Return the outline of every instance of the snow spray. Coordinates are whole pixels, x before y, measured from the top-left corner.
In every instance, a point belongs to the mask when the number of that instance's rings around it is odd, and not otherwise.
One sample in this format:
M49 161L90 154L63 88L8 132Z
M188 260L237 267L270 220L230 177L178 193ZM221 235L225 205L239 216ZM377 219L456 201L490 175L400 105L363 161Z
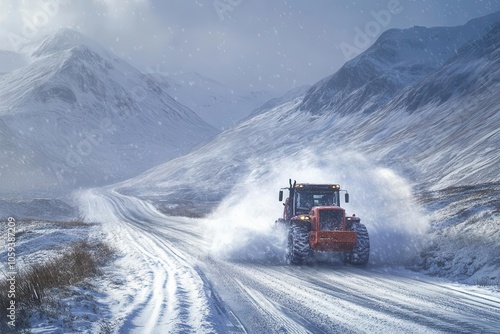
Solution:
M371 163L362 155L352 151L347 152L334 149L324 153L319 153L314 149L306 148L286 158L280 159L272 159L258 158L251 162L252 172L239 182L232 191L209 218L209 237L212 241L211 251L214 256L235 261L283 262L287 238L273 226L276 219L282 216L283 206L278 200L279 189L288 186L288 178L303 183L338 183L350 193L350 203L340 203L346 210L346 215L356 214L367 227L370 237L371 248L369 265L402 265L418 254L423 236L428 226L423 211L413 198L411 185L393 170Z

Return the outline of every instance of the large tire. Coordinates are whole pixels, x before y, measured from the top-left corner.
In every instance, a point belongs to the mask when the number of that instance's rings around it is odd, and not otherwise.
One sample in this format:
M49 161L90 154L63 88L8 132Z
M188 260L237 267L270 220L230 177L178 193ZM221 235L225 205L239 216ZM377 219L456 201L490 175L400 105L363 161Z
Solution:
M357 223L352 225L352 230L356 231L357 237L357 241L355 246L353 250L346 254L346 262L354 265L363 266L367 264L369 259L370 245L368 232L364 224Z
M299 265L305 262L309 257L311 253L311 250L309 242L309 226L306 224L297 224L291 223L288 235L288 241L286 255L286 260L287 264Z

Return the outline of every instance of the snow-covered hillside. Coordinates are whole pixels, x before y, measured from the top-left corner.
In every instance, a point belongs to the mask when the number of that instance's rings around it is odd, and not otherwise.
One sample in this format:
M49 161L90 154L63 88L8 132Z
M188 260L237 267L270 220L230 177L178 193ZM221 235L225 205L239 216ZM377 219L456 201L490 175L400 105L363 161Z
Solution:
M254 161L268 161L271 166L284 157L300 156L304 149L318 154L317 159L322 156L330 156L340 150L347 154L359 153L375 163L395 168L417 185L433 186L437 189L470 182L497 182L498 174L490 171L499 157L492 152L498 139L498 130L496 126L498 96L491 93L497 91L498 83L495 79L499 70L496 55L498 51L497 33L495 28L490 33L459 50L439 70L432 72L413 85L402 91L383 107L371 114L357 113L353 115L346 115L334 109L321 115L316 114L317 109L302 111L299 107L304 107L304 103L296 100L283 104L253 118L222 134L201 149L157 167L137 178L124 183L123 189L129 188L145 195L156 193L169 193L180 187L196 186L197 191L193 195L197 199L202 195L220 199L236 184L238 179L253 170ZM441 91L450 96L445 100L431 100L415 110L413 100L401 102L409 96L419 95L423 85L430 85L438 80L443 82L443 87L432 87L431 91L438 96ZM449 95L450 87L457 87L457 69L470 85L464 86L455 94ZM460 173L460 167L466 168L476 159L475 169ZM489 43L490 47L482 52L474 52L483 43ZM208 195L200 188L200 184L210 190ZM354 66L359 60L355 58L348 66ZM367 96L363 103L368 105L371 98ZM187 161L196 162L187 169ZM211 154L218 151L216 160ZM461 27L465 30L469 29L469 24ZM473 177L480 169L484 172ZM315 92L312 88L306 97Z
M500 181L496 168L500 162L498 151L500 140L500 102L498 77L500 77L498 27L491 30L490 22L500 18L500 12L471 22L461 27L425 29L418 27L402 31L391 31L383 35L377 43L365 53L354 59L334 75L313 86L303 101L293 100L255 117L222 134L201 149L157 167L138 177L118 185L119 191L155 201L164 210L181 205L207 212L224 200L215 213L215 217L246 217L237 222L243 224L265 224L281 214L279 202L271 203L279 187L285 186L289 177L308 182L339 182L351 191L353 200L346 210L363 216L374 241L374 259L382 263L390 262L407 251L413 252L412 246L419 246L428 223L435 224L434 216L424 217L414 195L426 191L434 191L473 184L492 184ZM376 52L377 46L387 42L389 36L393 45L407 45L398 52L398 65L391 70L381 58L388 54ZM409 36L418 36L424 32L433 38L432 45L445 45L435 50L421 48L420 55L429 54L426 58L403 56L414 54L413 44L420 45L419 38L412 43ZM347 70L365 74L367 62L371 64L373 76L344 77L340 74ZM372 79L397 78L394 85L375 85ZM496 264L482 275L497 275L500 267ZM371 86L376 87L394 87L389 95L386 90L370 91ZM471 246L487 251L479 238ZM480 30L484 32L475 40L461 40L463 36L476 37ZM498 218L493 218L491 228L498 228ZM345 80L355 80L357 84L349 85ZM343 87L338 95L334 87ZM410 68L421 69L411 73ZM443 238L444 244L452 239ZM464 201L468 205L480 205ZM449 40L458 36L459 40Z
M446 276L453 279L464 280L468 283L485 286L500 284L500 262L497 255L500 251L500 207L498 199L500 195L500 183L487 183L485 184L475 184L459 187L452 187L438 191L426 192L419 195L422 203L430 213L431 226L426 247L421 252L418 260L413 264L413 268L431 275Z
M325 112L348 113L364 112L369 113L379 110L403 88L412 85L430 73L439 68L463 46L481 37L490 29L492 24L500 20L500 13L494 13L487 16L472 20L463 26L453 27L438 27L434 28L416 27L409 29L391 29L382 34L373 45L362 54L345 64L339 71L315 84L308 93L300 107L301 110L317 113Z
M242 119L248 116L255 108L259 107L276 94L276 92L268 91L242 91L225 85L212 79L207 78L197 73L182 73L166 76L156 73L148 74L162 83L161 87L177 101L195 111L200 117L213 126L222 130L232 127Z
M104 184L133 176L149 168L188 151L194 146L215 135L218 131L206 123L191 110L178 102L162 89L161 85L135 68L77 32L66 29L23 46L22 50L29 63L0 76L0 151L2 192L10 194L43 194L52 190Z

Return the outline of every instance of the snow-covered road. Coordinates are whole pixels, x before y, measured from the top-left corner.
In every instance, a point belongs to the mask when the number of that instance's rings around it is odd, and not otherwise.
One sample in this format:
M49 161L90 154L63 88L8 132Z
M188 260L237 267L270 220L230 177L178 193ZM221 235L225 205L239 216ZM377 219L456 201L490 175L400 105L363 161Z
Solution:
M354 268L333 264L316 264L294 267L283 265L278 261L267 263L260 261L227 261L211 256L209 251L211 242L206 237L207 227L203 219L166 217L147 202L106 190L89 190L79 194L80 208L86 220L103 223L106 237L126 254L123 260L135 272L128 277L127 292L110 306L118 322L118 332L149 333L336 333L340 332L371 333L389 332L394 333L498 333L500 329L500 294L481 289L433 279L400 269L390 269L378 267Z

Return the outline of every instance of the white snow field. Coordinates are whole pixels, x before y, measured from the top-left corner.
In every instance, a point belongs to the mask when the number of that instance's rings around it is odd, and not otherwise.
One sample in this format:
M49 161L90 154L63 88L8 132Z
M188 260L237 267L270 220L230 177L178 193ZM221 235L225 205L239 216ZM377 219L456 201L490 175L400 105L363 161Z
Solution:
M333 261L321 263L315 262L300 267L284 265L279 254L279 247L273 247L272 238L258 241L260 247L246 247L247 255L229 259L220 257L213 249L213 233L206 219L178 218L165 216L148 203L136 198L119 194L111 189L94 189L80 193L80 204L87 221L102 221L109 242L116 244L125 255L120 264L131 271L126 287L107 290L108 296L113 302L110 307L116 333L369 333L393 332L402 333L497 333L500 326L500 292L447 282L393 267L371 265L365 268L347 267ZM239 242L238 231L233 231L235 242Z

